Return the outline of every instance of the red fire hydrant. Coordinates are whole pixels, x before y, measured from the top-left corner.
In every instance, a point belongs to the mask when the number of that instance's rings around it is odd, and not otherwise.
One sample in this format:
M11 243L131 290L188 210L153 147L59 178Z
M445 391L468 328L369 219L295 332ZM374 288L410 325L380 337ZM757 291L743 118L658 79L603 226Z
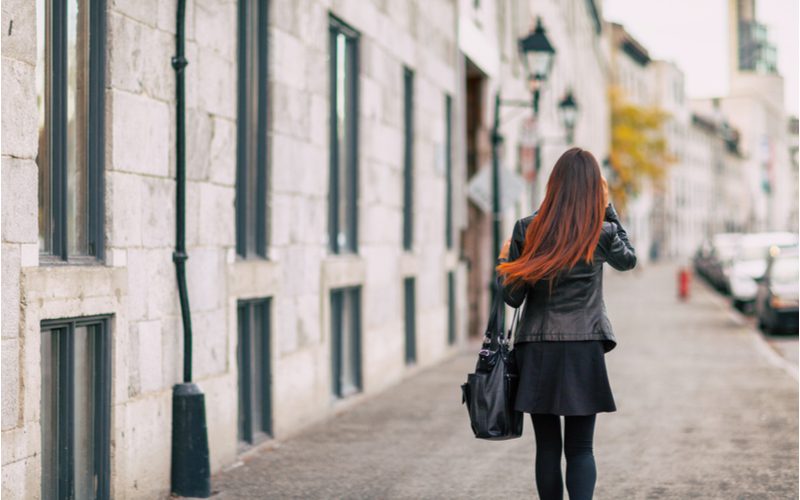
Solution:
M689 293L691 276L689 270L685 267L681 267L678 272L678 296L683 302L689 298Z

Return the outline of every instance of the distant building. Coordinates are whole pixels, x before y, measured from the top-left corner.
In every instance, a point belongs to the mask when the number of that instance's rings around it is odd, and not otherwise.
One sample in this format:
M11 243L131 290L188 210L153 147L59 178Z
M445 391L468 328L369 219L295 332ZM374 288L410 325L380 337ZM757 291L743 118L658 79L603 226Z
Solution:
M789 117L787 139L791 169L790 182L794 192L790 196L791 203L790 203L789 228L791 230L797 231L799 222L798 211L798 204L800 204L800 163L798 159L798 150L799 140L798 133L799 125L797 116Z
M674 63L657 60L651 63L655 101L660 108L669 114L665 127L664 136L674 163L669 166L661 187L655 194L655 204L651 220L653 237L663 256L672 257L685 257L691 254L707 235L709 228L709 210L713 202L714 190L713 135L707 136L702 129L698 129L689 106L689 101L685 95L685 80L683 72Z
M733 74L744 72L752 72L762 74L777 74L777 54L776 47L770 42L767 27L756 20L756 0L729 0L728 4L729 20L729 49L731 65L730 69Z
M730 66L730 94L719 99L721 112L730 119L730 124L740 131L740 146L743 157L743 175L748 181L750 189L748 195L753 201L747 229L756 231L797 229L789 221L792 206L796 199L791 181L791 169L786 126L787 120L784 102L784 79L777 73L775 49L769 42L767 29L755 19L755 0L729 0L729 12Z
M744 159L741 154L739 143L739 133L729 125L726 118L720 113L718 105L711 114L704 111L705 100L692 100L692 125L694 133L692 138L697 144L697 151L703 159L701 163L706 168L710 167L712 175L711 203L707 212L708 222L708 230L705 236L723 232L741 232L748 231L753 201L749 193L749 183L744 174Z
M668 168L660 190L656 190L652 219L654 240L665 256L683 258L691 256L704 239L717 232L743 230L747 227L750 201L747 191L747 182L742 177L742 159L738 145L739 132L731 127L717 106L712 113L700 111L698 101L686 99L684 75L674 63L656 60L651 63L654 88L654 98L657 106L669 114L665 129L665 138L674 161Z
M644 107L650 107L656 105L656 93L651 66L652 60L647 49L619 24L610 22L609 36L610 46L609 66L610 84L622 90L624 98L633 104ZM657 211L656 187L650 179L644 178L638 192L629 197L625 212L621 214L629 229L632 241L637 250L640 262L644 263L659 254L658 243L653 232L655 226L653 218Z
M652 60L648 50L618 23L610 23L610 70L611 83L619 87L624 91L626 99L634 104L642 106L650 106L654 105L655 92L650 65Z

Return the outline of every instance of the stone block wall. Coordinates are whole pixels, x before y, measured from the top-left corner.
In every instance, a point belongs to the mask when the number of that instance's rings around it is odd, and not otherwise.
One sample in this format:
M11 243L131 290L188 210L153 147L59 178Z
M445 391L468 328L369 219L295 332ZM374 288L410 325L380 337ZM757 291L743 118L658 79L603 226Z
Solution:
M235 256L235 198L237 63L237 1L228 0L189 0L187 4L187 212L188 282L194 332L194 377L206 395L212 470L217 471L237 458L237 300L271 297L273 427L275 438L283 438L453 353L463 339L460 327L456 346L447 345L447 271L457 271L459 317L463 315L465 272L455 250L444 249L445 178L435 159L444 142L445 95L461 96L454 1L273 0L269 2L269 261L242 260ZM37 209L36 0L8 0L2 6L2 466L4 499L39 498L41 475L41 320L111 314L112 369L111 450L112 494L116 499L167 498L170 484L171 389L182 377L182 331L172 255L175 239L175 117L174 74L169 61L174 53L176 0L107 0L107 39L105 181L105 261L97 265L48 265L39 262ZM360 32L359 255L331 256L327 249L328 171L328 17L331 12ZM362 345L363 393L337 402L330 397L330 289L350 285L362 286ZM402 65L414 69L414 249L402 251ZM416 276L418 363L404 366L403 277ZM454 153L455 194L464 180L460 154Z

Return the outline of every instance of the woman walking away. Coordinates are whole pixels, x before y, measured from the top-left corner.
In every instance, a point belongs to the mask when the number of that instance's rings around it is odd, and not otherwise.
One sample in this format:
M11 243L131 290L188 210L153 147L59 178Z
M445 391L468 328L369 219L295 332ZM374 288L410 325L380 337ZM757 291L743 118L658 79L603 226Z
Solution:
M613 206L608 200L607 184L593 155L578 147L565 152L556 163L548 181L545 198L537 212L516 222L511 239L505 245L498 268L503 284L503 294L506 304L516 308L525 302L515 340L513 352L519 372L519 384L515 402L516 410L531 414L536 440L536 486L542 500L563 499L561 467L562 442L560 416L564 416L563 452L566 457L566 485L570 500L592 499L597 474L593 453L593 438L596 413L616 411L603 355L615 347L616 341L606 313L602 292L602 273L604 262L621 271L632 269L636 263L635 252Z

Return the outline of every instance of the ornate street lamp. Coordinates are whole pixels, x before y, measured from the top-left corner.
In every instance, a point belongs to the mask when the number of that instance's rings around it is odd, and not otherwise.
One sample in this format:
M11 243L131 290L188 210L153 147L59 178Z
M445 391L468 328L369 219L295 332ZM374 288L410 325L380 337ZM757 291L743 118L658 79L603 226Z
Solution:
M541 18L537 18L535 29L525 37L519 40L519 49L528 79L530 89L533 94L533 102L534 114L538 113L538 101L540 89L549 76L554 61L555 50L546 36L545 31L542 25Z
M532 107L535 120L538 113L538 107L540 91L549 76L552 67L555 50L547 38L540 18L537 18L536 26L533 31L518 41L518 47L532 95L532 101L502 100L499 89L495 95L494 118L491 134L492 154L492 181L494 254L491 261L494 268L496 256L500 253L501 243L501 231L499 149L503 139L499 131L500 123L500 106ZM493 287L494 292L497 293L497 288Z
M566 133L567 143L572 144L574 140L574 132L579 108L575 100L571 88L559 103L558 106L561 117Z

